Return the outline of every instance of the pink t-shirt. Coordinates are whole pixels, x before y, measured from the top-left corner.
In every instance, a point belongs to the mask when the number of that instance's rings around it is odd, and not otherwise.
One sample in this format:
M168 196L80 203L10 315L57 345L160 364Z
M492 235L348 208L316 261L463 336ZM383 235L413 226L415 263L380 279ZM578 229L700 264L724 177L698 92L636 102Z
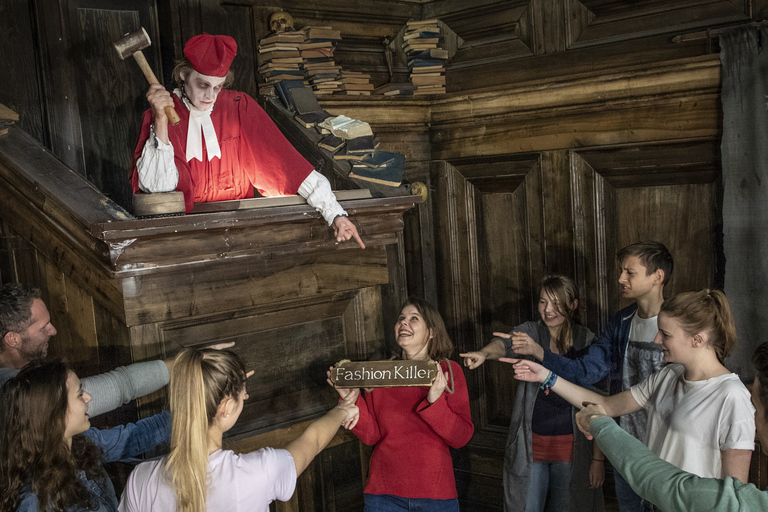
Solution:
M266 448L251 453L238 455L229 450L218 450L209 456L209 475L207 493L207 510L211 512L221 511L234 512L243 511L268 512L270 503L275 500L286 501L290 499L295 489L297 476L293 456L286 450ZM119 505L119 512L132 512L158 510L176 510L175 494L166 482L165 473L165 458L139 464L130 475Z

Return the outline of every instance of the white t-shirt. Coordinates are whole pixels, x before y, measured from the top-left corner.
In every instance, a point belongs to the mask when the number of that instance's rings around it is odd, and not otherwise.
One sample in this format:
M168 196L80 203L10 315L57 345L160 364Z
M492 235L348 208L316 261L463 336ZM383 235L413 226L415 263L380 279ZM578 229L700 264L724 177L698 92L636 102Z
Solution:
M755 433L754 412L749 393L738 377L732 373L702 381L689 381L684 378L685 367L680 364L670 364L630 390L636 402L648 411L647 436L645 443L653 453L681 469L702 477L722 478L721 451L733 449L753 450Z
M238 455L229 450L218 450L209 456L209 474L207 492L207 511L212 512L224 511L231 512L268 512L270 503L275 500L286 501L290 499L295 489L297 477L293 458L288 450L265 448L251 453ZM165 458L139 464L130 475L119 505L119 512L158 511L167 511L172 512L176 509L175 494L165 481Z

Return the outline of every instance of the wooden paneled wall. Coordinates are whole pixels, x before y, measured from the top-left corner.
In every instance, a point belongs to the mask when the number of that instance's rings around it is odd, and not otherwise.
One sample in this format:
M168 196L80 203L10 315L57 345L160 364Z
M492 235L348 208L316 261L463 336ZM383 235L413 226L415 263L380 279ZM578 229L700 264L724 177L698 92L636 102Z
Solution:
M388 258L405 263L398 270L401 295L414 292L438 303L459 351L481 347L495 330L505 330L535 316L535 285L546 271L575 275L582 294L582 317L590 328L599 332L609 314L623 305L617 293L615 250L638 239L657 239L668 245L677 263L668 294L720 284L720 133L718 39L706 36L706 29L766 18L768 0L676 0L637 2L626 0L410 0L265 2L261 0L35 0L29 7L7 1L0 24L15 45L6 60L8 87L0 89L0 101L21 112L21 124L63 160L126 207L129 196L123 174L129 165L146 86L134 63L119 61L108 43L142 24L156 42L145 52L158 73L168 82L173 59L188 38L203 31L233 35L239 44L236 87L254 94L257 41L267 34L267 17L281 7L292 14L297 25L331 25L343 32L336 59L346 69L369 72L377 85L389 81L382 40L394 36L408 19L438 17L466 41L447 67L447 96L408 98L323 98L324 109L370 122L384 149L406 153L408 179L428 184L429 200L408 213L401 243ZM516 384L507 367L491 364L467 375L477 433L468 448L455 453L460 494L465 510L501 510L501 455ZM319 349L330 355L360 317L338 304L333 312L318 313L327 306L307 302L308 329L328 329ZM348 497L360 488L339 488L326 458L311 487ZM175 344L198 328L193 324L168 324L148 335ZM364 300L381 305L384 326L389 326L393 308L385 295ZM253 320L245 317L232 324L233 337L247 336ZM342 442L340 460L364 461L366 457ZM273 333L289 341L293 334L273 316ZM407 68L395 59L395 81L407 80ZM303 495L300 510L321 510ZM74 302L75 311L90 311L92 307ZM675 44L673 36L699 33ZM95 321L111 321L93 308Z

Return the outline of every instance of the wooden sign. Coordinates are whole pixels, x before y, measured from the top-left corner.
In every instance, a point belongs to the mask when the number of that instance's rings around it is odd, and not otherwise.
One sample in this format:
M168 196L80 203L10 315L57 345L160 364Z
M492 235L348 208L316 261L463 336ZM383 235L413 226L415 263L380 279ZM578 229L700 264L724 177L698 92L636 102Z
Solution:
M341 360L331 371L331 381L336 388L368 388L391 387L420 386L430 386L436 377L437 363L431 360L426 361L404 360L370 361L353 362L348 360Z

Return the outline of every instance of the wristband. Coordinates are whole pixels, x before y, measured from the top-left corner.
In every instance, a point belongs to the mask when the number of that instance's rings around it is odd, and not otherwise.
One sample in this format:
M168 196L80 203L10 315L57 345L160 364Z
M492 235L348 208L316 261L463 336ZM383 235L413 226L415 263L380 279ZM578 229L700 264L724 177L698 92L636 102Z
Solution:
M557 379L557 375L551 371L543 383L540 385L540 389L544 391L547 396L550 390L554 385Z

